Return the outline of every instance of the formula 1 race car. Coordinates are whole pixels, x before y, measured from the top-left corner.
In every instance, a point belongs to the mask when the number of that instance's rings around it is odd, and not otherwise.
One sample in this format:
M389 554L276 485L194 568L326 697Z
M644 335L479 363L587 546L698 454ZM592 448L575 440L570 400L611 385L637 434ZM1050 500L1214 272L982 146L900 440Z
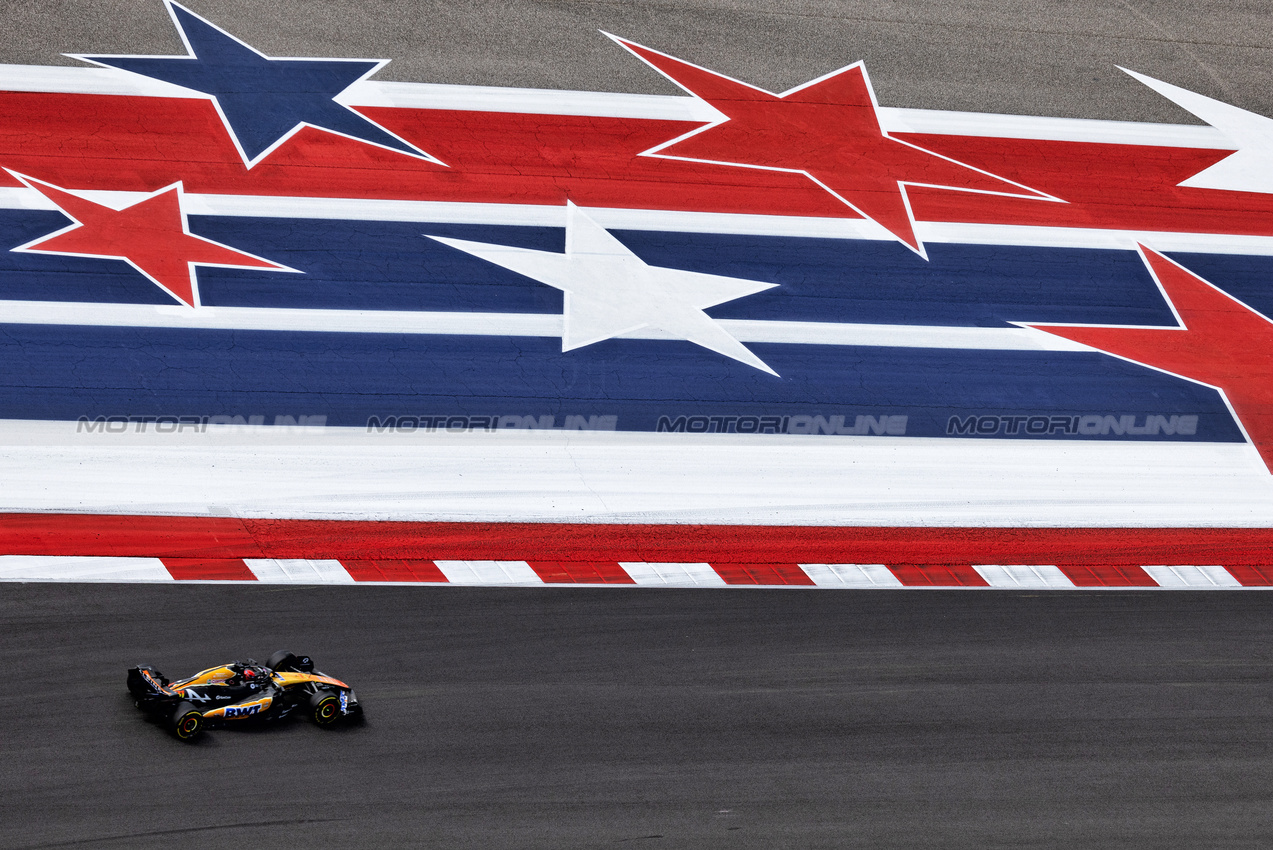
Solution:
M152 667L140 666L128 670L127 685L137 707L167 724L176 737L184 741L194 740L208 726L280 720L296 712L306 715L322 728L330 728L343 721L362 717L362 709L351 686L315 670L311 658L279 650L263 666L250 659L207 669L185 679L171 681Z

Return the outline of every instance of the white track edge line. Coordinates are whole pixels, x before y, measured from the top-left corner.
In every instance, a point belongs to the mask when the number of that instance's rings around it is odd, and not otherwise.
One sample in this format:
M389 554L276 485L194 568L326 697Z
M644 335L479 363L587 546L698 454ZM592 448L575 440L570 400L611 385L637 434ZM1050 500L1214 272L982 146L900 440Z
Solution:
M239 331L559 338L562 334L562 316L550 314L301 309L296 308L190 307L82 302L0 301L0 324ZM759 343L978 350L1088 352L1086 346L1031 328L994 328L721 319L718 324L742 342ZM624 339L673 340L680 338L653 327L623 334Z

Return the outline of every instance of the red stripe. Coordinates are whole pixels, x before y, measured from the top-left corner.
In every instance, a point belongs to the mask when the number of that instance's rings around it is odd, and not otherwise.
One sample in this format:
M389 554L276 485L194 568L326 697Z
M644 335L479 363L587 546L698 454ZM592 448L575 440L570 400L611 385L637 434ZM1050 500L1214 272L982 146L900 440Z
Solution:
M449 580L431 560L411 559L342 559L341 563L356 582L408 582L445 583Z
M236 518L145 516L116 516L61 514L0 514L0 552L7 554L159 557L220 559L265 557L248 529Z
M1221 233L1268 232L1268 222L1250 222L1248 215L1266 215L1273 206L1273 198L1252 193L1228 192L1229 197L1215 204L1219 190L1183 188L1177 184L1229 155L1226 151L1166 147L905 134L906 139L934 151L1062 198L1064 204L962 193L917 187L907 190L916 220L1070 227L1087 227Z
M214 580L255 581L256 577L242 559L182 558L164 557L161 561L174 580Z
M1229 573L1243 586L1262 587L1273 586L1273 566L1267 565L1236 565L1226 567Z
M186 192L304 196L343 197L563 205L568 197L581 205L803 215L859 217L802 175L639 157L640 152L702 125L698 122L364 107L363 113L444 160L447 168L306 127L272 153L265 168L245 169L209 100L46 93L0 92L0 159L13 169L65 187L152 191L182 178ZM0 185L21 185L0 171Z
M746 563L1092 563L1128 564L1169 563L1266 563L1273 544L1273 529L1034 529L1012 528L898 528L615 524L341 522L320 520L241 520L263 557L339 557L421 557L450 560L524 560Z
M799 585L810 586L815 584L797 564L749 563L712 563L713 568L728 585Z
M904 586L958 586L989 587L988 583L972 566L965 564L889 564L888 567Z
M540 562L708 562L721 569L731 564L848 563L923 564L1055 564L1067 571L1067 565L1213 564L1266 566L1273 547L1273 529L917 528L518 523L436 523L52 514L0 514L0 554L185 558L307 558L369 560L536 560Z
M640 153L702 125L697 122L364 107L360 111L448 163L445 168L307 127L272 153L266 166L245 170L209 100L46 93L0 92L0 160L8 167L69 188L152 191L183 178L186 192L309 196L319 189L325 196L561 205L567 198L586 206L857 218L850 209L800 174L640 157ZM1231 153L1221 150L1018 139L901 134L922 147L1055 195L1066 203L916 187L907 192L918 220L1273 235L1273 197L1264 194L1179 187L1178 183ZM19 185L6 175L0 175L0 185Z
M1159 585L1140 566L1128 565L1068 565L1058 564L1059 569L1078 587L1156 587Z
M636 583L617 562L590 561L586 562L556 561L527 561L532 570L546 583L628 584Z

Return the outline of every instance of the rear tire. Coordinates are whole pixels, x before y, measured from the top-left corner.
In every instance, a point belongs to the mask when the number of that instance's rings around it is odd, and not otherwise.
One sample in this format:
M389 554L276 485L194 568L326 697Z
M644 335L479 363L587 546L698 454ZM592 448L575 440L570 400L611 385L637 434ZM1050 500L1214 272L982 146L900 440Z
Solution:
M180 740L187 742L193 741L202 733L204 722L203 714L191 703L187 701L182 701L176 707L171 718L172 733Z
M309 703L309 715L315 724L322 728L332 728L341 718L340 703L338 695L329 691L320 691L311 697Z

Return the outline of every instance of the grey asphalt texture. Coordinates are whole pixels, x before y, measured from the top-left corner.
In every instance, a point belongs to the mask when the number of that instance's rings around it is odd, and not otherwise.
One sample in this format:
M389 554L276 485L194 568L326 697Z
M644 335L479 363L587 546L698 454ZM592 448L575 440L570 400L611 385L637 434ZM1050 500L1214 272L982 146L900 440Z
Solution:
M514 848L1265 847L1273 845L1273 596L1267 593L587 590L0 585L0 847L377 847ZM381 80L676 94L678 90L596 32L602 28L777 92L864 59L882 105L1102 119L1197 123L1116 69L1117 64L1273 116L1273 17L1265 0L1050 2L1039 0L579 2L396 0L191 0L186 4L269 55L390 58ZM369 710L366 725L329 734L299 722L260 732L213 731L198 745L184 747L134 711L123 687L126 667L148 662L172 675L282 647L313 654L323 669L354 684ZM184 53L158 0L0 2L0 62L76 65L60 53Z
M1273 592L1083 592L377 588L5 585L0 608L0 670L0 845L6 848L234 846L508 848L677 847L708 848L1268 847L1273 839ZM322 670L353 684L368 709L365 725L333 733L301 721L259 731L212 730L196 745L181 744L134 709L123 685L126 667L147 662L174 676L250 654L261 660L278 647L311 653Z
M1116 69L1121 65L1266 115L1273 115L1273 16L1264 0L858 0L449 0L186 0L185 4L269 56L323 56L391 59L376 79L459 84L675 94L682 92L597 32L603 29L777 92L863 59L882 105L1034 115L1193 123L1195 119ZM61 53L186 54L159 0L6 0L0 3L0 62L79 65Z

